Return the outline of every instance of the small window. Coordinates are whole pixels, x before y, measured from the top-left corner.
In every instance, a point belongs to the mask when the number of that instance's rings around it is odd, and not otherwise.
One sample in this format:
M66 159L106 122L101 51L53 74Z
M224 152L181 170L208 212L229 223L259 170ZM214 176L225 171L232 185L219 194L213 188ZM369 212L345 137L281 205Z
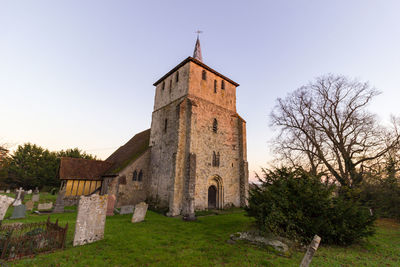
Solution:
M214 93L217 93L217 82L218 81L214 80Z
M136 169L133 173L133 178L132 179L133 181L137 181L137 172Z
M212 164L213 167L217 166L217 156L215 152L216 151L213 151Z
M139 182L142 181L143 175L142 169L141 171L140 169L138 176L138 180Z
M162 84L162 90L166 89L165 88L165 80Z
M168 124L168 119L165 119L164 126L164 131L166 134L167 130Z
M223 79L221 82L221 89L224 90L225 88L225 83Z
M220 165L220 153L219 152L217 153L216 162L217 163L216 166L219 167Z
M202 80L206 80L206 72L204 69L202 72Z
M180 81L179 80L179 72L176 72L176 82Z
M213 132L216 133L217 133L218 129L218 123L217 119L214 118L213 125Z

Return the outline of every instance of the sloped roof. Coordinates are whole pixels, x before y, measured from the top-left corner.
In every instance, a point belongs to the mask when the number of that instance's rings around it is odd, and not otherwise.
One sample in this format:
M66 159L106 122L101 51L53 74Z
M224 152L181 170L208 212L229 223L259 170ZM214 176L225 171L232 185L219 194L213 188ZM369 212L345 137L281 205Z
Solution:
M94 180L100 180L103 173L109 169L112 165L112 163L105 161L97 160L93 160L78 158L74 158L62 157L60 164L59 175L60 179L71 179Z
M105 160L112 163L112 165L109 169L105 174L115 174L122 170L132 162L141 156L149 147L150 133L150 128L144 131L137 134L133 137L124 145L119 148Z

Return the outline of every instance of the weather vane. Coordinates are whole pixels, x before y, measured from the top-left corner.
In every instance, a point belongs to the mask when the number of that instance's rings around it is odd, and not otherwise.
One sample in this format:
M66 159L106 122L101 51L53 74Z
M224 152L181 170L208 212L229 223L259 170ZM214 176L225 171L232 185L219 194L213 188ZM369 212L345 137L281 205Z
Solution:
M200 30L198 30L194 33L197 33L197 37L199 37L199 33L200 34L204 32Z

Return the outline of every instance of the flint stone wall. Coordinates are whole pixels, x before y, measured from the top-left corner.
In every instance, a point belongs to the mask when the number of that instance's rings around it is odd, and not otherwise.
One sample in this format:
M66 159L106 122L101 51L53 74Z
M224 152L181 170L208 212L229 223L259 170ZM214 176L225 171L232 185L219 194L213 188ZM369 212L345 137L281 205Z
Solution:
M107 202L108 196L106 195L101 196L96 194L87 197L81 196L79 201L77 218L76 222L74 239L73 246L83 245L89 243L95 242L104 238L104 232L106 217L107 206Z

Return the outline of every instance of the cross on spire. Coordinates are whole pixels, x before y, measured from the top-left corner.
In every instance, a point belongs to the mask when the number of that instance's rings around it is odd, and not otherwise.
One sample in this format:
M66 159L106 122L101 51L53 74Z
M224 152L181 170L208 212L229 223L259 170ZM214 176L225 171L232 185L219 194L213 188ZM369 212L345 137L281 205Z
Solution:
M197 34L197 38L194 51L193 55L193 59L194 58L202 62L202 56L200 44L199 38L199 34L200 34L203 32L199 30L196 31Z

